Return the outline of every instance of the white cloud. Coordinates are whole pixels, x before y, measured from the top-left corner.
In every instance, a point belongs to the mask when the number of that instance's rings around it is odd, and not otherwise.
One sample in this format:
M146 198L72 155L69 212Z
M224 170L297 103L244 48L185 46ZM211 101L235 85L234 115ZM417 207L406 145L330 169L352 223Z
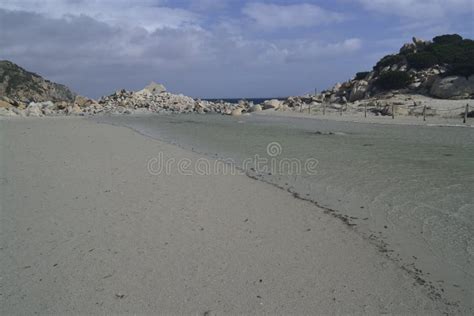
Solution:
M290 50L286 60L289 62L298 62L319 59L327 60L327 58L339 57L342 55L352 54L360 49L362 45L362 41L357 38L351 38L340 42L328 43L323 43L316 41L302 40L291 44L292 49Z
M344 17L340 14L310 4L278 5L255 3L244 5L242 10L229 11L234 4L229 0L218 1L206 0L180 2L181 8L171 7L174 0L103 1L95 0L0 0L0 59L9 59L52 80L67 84L82 94L97 97L119 88L138 89L150 80L161 81L172 90L196 96L250 96L298 93L306 85L326 86L323 82L337 76L338 70L324 76L318 76L317 68L328 67L331 63L347 72L351 71L343 61L354 57L354 53L361 49L361 40L340 34L328 40L314 36L314 32L304 32L299 29L288 30L293 27L307 27L306 31L311 31L310 27L342 21ZM260 28L270 29L287 28L284 37L277 33L266 36L259 33Z
M228 0L190 0L190 2L189 7L194 10L201 11L205 11L220 10L224 9L229 5L230 1Z
M281 5L260 3L248 3L241 12L253 20L260 26L271 29L301 27L308 27L342 21L344 18L342 14L326 10L316 5L306 4Z
M443 18L449 15L455 14L470 13L474 12L474 0L358 0L365 8L372 11L414 19L430 19Z
M261 93L270 95L277 90L284 94L290 94L292 89L299 91L299 85L314 84L303 79L314 75L314 69L319 65L324 65L335 56L346 58L361 47L359 39L335 40L329 43L310 39L284 39L253 38L232 28L225 25L209 30L190 28L163 28L150 32L143 28L127 28L108 24L83 15L64 18L54 18L32 13L0 10L1 47L0 59L9 59L52 80L67 84L80 93L96 97L121 88L137 89L151 80L162 81L172 90L199 96L208 95L249 96ZM257 90L259 82L266 82ZM329 80L325 77L316 80ZM306 77L301 77L304 72Z
M193 27L198 28L199 16L193 12L183 9L160 6L160 2L155 0L139 0L135 1L123 0L94 0L90 1L84 0L2 0L0 3L0 8L10 10L14 10L38 13L51 18L59 18L67 16L72 16L85 15L109 24L124 27L139 26L151 31L162 28L170 28Z

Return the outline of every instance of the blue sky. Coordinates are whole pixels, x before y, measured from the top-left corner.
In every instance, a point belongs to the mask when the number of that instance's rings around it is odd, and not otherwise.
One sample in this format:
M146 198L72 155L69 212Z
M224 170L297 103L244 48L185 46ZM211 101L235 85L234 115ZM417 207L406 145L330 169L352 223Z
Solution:
M457 33L468 38L474 38L474 0L405 0L261 1L213 0L114 0L103 1L69 0L1 0L0 5L0 59L7 59L50 79L67 85L80 94L96 98L122 88L138 90L152 80L163 83L171 91L197 97L260 97L297 95L327 88L339 81L347 80L358 71L369 70L377 60L389 53L395 52L413 36L428 39L440 34Z

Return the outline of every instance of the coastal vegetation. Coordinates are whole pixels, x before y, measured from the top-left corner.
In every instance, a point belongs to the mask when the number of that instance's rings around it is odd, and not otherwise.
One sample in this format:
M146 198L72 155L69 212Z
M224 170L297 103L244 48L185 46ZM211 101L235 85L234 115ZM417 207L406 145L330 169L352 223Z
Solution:
M474 41L470 39L464 39L458 34L435 36L431 42L418 42L414 45L404 46L399 54L386 56L379 61L375 68L378 69L401 62L406 64L411 68L418 70L427 69L436 65L445 66L448 70L445 75L456 75L468 77L474 73Z
M381 74L379 78L375 81L375 85L379 88L383 90L401 89L407 87L411 83L412 79L410 75L406 72L400 71L389 71Z

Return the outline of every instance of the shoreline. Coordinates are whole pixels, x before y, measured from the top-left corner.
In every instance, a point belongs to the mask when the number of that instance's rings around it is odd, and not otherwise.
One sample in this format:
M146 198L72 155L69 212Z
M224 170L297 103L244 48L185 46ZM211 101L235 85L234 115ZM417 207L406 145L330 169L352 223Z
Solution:
M397 125L437 127L453 127L474 128L474 118L469 118L464 125L461 118L457 119L448 117L436 116L428 117L425 122L421 117L401 115L397 116L393 119L389 116L378 116L371 114L366 117L363 116L363 113L356 114L352 113L349 114L345 113L341 116L337 113L329 113L325 115L319 114L309 114L304 112L292 111L279 111L268 109L263 111L248 113L244 113L236 118L256 115L259 116L267 116L295 118L302 118L327 121L332 121L358 123L388 125ZM99 119L103 117L123 117L169 116L188 115L191 113L168 113L146 112L137 112L139 113L126 114L112 113L114 114L74 115L72 116L58 115L38 117L12 116L0 116L0 121L7 121L11 120L18 121L24 120L51 119L73 119L77 118L94 119ZM208 113L206 114L194 114L197 115L225 115L218 113Z
M287 111L275 111L268 110L260 112L250 114L252 115L271 116L279 117L302 118L331 121L345 122L371 124L392 125L425 126L444 127L453 127L474 128L474 119L469 117L466 124L462 123L462 119L444 118L439 116L427 118L424 122L422 118L411 116L399 116L393 119L389 116L380 116L370 115L365 118L362 112L360 115L348 114L341 115L334 113L325 115L302 113Z
M298 200L265 183L238 176L185 177L176 173L164 178L147 176L144 160L161 150L170 157L196 159L202 156L158 140L143 136L128 128L96 123L85 119L52 120L50 125L44 120L28 120L34 132L41 132L46 138L34 133L30 135L18 134L22 141L14 148L13 140L3 139L6 144L2 170L5 196L2 215L10 221L17 215L10 213L24 198L11 189L20 188L36 197L43 195L56 198L50 211L40 206L38 222L24 217L18 218L17 226L33 226L31 230L41 237L33 242L18 240L7 242L6 236L19 238L16 232L5 226L2 235L2 250L14 257L23 257L26 250L34 244L46 251L48 247L41 242L47 236L36 229L38 225L52 226L40 215L46 211L72 225L74 217L81 225L76 229L69 227L73 232L67 242L74 242L86 255L90 240L99 249L105 240L113 247L125 242L122 260L115 260L108 254L96 255L112 264L115 272L104 280L114 281L112 286L105 286L104 281L89 281L104 289L101 293L102 305L96 306L79 297L76 311L99 313L105 310L123 312L125 301L129 312L152 312L160 308L169 312L286 312L293 311L308 312L314 308L324 312L357 313L382 313L453 312L457 309L428 298L425 288L412 285L413 279L392 262L383 256L371 245L336 219L308 202ZM132 272L141 273L130 260L135 252L131 242L137 242L149 256L139 256L138 265L150 268L153 260L164 263L166 272L176 275L170 264L180 258L185 260L179 264L183 274L191 279L185 295L190 300L188 305L173 305L164 293L158 296L163 304L153 303L152 295L134 286L138 280ZM88 197L98 185L88 188L85 179L100 181L114 188L103 194L97 193L98 202L70 200L35 186L29 187L20 176L42 169L36 182L52 187L51 178L46 175L59 168L59 178L53 181L71 180L70 176L79 176L81 180L73 194ZM26 311L33 308L34 289L43 288L34 280L27 281L22 274L22 267L11 267L3 260L2 267L13 273L5 279L9 289L21 283L22 287L11 292L8 300L1 306L4 312L18 303L22 293L31 299L30 304L21 305ZM120 238L111 240L108 234L100 233L100 228L114 229L104 214L96 215L82 211L80 217L54 209L63 204L67 210L96 207L117 208L110 211L114 223L120 228L113 234ZM189 269L193 265L191 258L198 262L196 268L216 272L215 257L226 258L223 288L209 278L197 278ZM170 232L182 248L174 248L166 252L170 259L160 259L152 244L173 237L160 235L147 220ZM151 270L152 279L146 285L146 290L152 290L159 279L164 292L185 287L186 282L168 279L157 270ZM67 296L55 303L46 298L43 313L64 312L74 295L72 290L61 293L50 292L55 297ZM259 271L267 276L261 280L266 289L253 297L247 294L255 288L245 274L253 275ZM3 121L2 134L14 135L27 125L13 124ZM96 216L97 235L88 239L85 223ZM85 269L84 263L68 262L62 271L81 277L73 269ZM37 266L38 262L28 264L37 274L46 273L51 279L53 267ZM112 170L117 167L123 178L105 177L101 168ZM70 286L81 293L91 286L78 279ZM59 258L71 251L59 242L62 238L55 237ZM133 212L135 219L125 215L137 207L135 203L153 211ZM204 283L209 283L212 295L196 292ZM39 153L40 160L31 160L23 154L29 151ZM213 246L202 255L194 251L196 245L207 248L208 243ZM65 156L71 158L70 165L63 170L60 163ZM70 152L64 154L59 146L72 143L82 148L67 145ZM254 245L260 245L266 256L251 250ZM112 289L124 292L124 298L113 297ZM97 142L106 142L113 149L109 153ZM212 191L219 191L212 201L204 198ZM153 305L140 311L142 299ZM137 224L145 225L141 235L129 228L139 229ZM20 211L26 217L34 208L27 207ZM176 210L170 213L156 205L165 205ZM58 145L53 139L59 130L61 138ZM7 167L13 165L20 175L12 173ZM68 286L65 275L57 281ZM306 295L296 298L297 288ZM386 304L377 305L373 295ZM16 243L21 251L9 250ZM254 223L251 233L245 223ZM285 269L295 265L300 267L295 271ZM107 193L114 193L115 201L107 197ZM221 304L213 301L216 295L221 298ZM315 270L326 271L322 274L308 273ZM97 162L90 166L91 157L96 157ZM98 272L102 268L96 264L91 266ZM209 231L211 235L205 238L200 235ZM242 274L241 266L247 267L247 273ZM241 218L244 212L258 209ZM327 296L333 289L334 300ZM52 159L55 164L45 161L45 157ZM186 198L176 189L189 194ZM184 236L172 234L175 229ZM126 183L120 183L119 178L126 179ZM131 240L126 241L121 236L128 236ZM276 276L285 279L281 284ZM162 195L154 187L166 192ZM213 269L206 269L204 264L210 265ZM14 162L11 157L22 157ZM288 207L299 212L288 212ZM352 287L358 293L347 291ZM254 254L247 258L246 251ZM100 273L93 273L93 277L99 277ZM177 212L182 207L185 214ZM272 280L267 288L267 279ZM315 253L323 256L314 258ZM258 269L262 263L265 269ZM60 231L61 227L51 226ZM119 169L125 165L127 170Z

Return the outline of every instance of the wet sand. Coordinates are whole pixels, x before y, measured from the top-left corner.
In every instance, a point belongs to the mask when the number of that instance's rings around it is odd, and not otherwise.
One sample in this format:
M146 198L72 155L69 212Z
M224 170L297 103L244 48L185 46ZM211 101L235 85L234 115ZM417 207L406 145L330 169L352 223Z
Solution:
M216 115L190 115L98 117L101 122L129 127L147 136L173 144L207 157L232 161L246 170L248 175L263 182L269 183L300 198L326 208L327 212L343 221L411 275L414 281L426 287L433 296L472 310L474 241L474 199L471 191L474 184L471 171L474 167L474 130L470 128L346 122L325 119L268 115L246 115L235 117ZM280 162L296 161L303 167L308 158L317 160L315 173L277 168ZM275 159L274 168L269 162L259 166L244 166L244 161L256 155L265 159ZM269 144L276 145L277 151L270 157Z
M429 291L350 227L312 203L298 199L274 186L239 175L186 176L172 168L169 174L151 175L146 167L149 159L163 154L165 158L198 160L200 155L141 135L127 128L100 124L78 118L0 120L1 153L0 157L1 187L0 238L0 314L92 314L115 313L215 314L226 313L335 314L359 313L434 314L463 312L462 308L445 304L442 300L429 296Z

